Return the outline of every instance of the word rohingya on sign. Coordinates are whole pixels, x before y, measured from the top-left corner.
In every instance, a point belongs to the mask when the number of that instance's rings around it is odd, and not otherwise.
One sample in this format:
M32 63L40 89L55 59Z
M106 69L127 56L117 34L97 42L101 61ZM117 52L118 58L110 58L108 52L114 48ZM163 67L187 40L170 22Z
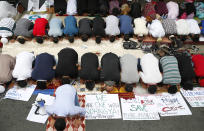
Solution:
M86 119L120 119L121 117L121 113L119 101L118 96L118 94L103 94L99 95L86 95L86 106L85 104L86 112Z
M121 99L122 112L123 116L123 120L160 120L160 118L157 110L155 101L155 97L153 96L147 95L149 96L135 96L135 98L134 99L130 99L126 100L122 98Z
M197 87L192 90L192 91L181 89L181 92L182 94L188 102L192 107L204 107L204 89L202 88Z
M157 106L159 113L162 116L173 116L188 115L192 115L192 114L186 103L180 93L181 92L176 92L178 93L171 95L173 94L164 93L157 95L155 95Z

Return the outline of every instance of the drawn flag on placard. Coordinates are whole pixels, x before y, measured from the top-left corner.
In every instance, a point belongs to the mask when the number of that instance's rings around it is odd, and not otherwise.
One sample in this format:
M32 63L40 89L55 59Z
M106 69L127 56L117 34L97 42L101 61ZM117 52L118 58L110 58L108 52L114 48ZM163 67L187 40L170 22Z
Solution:
M193 91L181 89L180 90L182 94L188 102L192 107L204 107L204 88L197 87L192 90Z
M119 101L118 94L100 94L98 95L86 95L85 100L86 98L86 103L85 107L86 109L86 113L85 118L88 119L120 119L121 117L121 113Z
M181 92L177 92L176 94L163 93L158 95L155 95L156 99L157 107L159 110L159 114L162 116L173 116L188 115L192 115L192 114L186 103L180 93Z
M135 96L135 98L134 99L130 99L126 100L122 98L121 97L121 102L122 110L123 120L160 120L160 118L157 109L155 101L155 97L153 96L147 95L149 96Z

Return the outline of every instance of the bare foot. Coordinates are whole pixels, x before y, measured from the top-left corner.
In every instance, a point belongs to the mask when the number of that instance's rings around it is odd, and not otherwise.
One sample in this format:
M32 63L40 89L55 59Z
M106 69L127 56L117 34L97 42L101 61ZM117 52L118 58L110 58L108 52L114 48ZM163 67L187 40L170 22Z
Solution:
M77 119L75 119L73 123L74 127L78 128L81 124L82 123L81 120Z

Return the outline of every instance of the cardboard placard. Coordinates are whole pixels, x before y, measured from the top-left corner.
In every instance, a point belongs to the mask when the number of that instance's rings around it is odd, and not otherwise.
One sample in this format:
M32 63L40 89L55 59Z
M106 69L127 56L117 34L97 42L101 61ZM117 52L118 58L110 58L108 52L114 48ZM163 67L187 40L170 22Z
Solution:
M7 91L6 95L5 95L4 99L6 99L6 98L15 100L28 101L33 93L36 87L36 85L32 85L28 86L24 88L22 88L15 86Z
M160 120L160 118L157 110L157 106L155 102L155 97L153 96L147 95L149 96L136 96L136 94L134 99L130 99L124 100L126 99L121 98L121 104L122 108L123 120Z
M188 115L192 115L192 114L186 103L180 93L181 92L177 92L176 94L163 93L159 95L155 95L156 99L155 99L156 101L158 110L160 115L163 116L173 116Z
M121 117L121 113L119 101L118 94L100 94L98 95L86 95L85 100L86 98L86 104L85 106L86 110L86 114L85 118L88 119L120 119Z
M195 88L191 91L190 90L186 90L182 89L180 90L182 94L188 102L192 107L204 107L204 88L197 87Z

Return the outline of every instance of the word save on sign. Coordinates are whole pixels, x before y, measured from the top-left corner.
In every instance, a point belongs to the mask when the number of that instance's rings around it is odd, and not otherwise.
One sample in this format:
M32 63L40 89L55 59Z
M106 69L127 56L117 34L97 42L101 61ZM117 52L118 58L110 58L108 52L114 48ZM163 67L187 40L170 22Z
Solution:
M118 94L101 94L99 95L86 95L85 100L86 98L86 104L85 106L86 110L86 114L85 118L88 119L120 119L121 117L121 113L119 101Z
M123 120L160 120L160 118L156 107L155 98L154 96L135 96L135 98L134 99L130 99L126 100L122 98L121 99L122 112L123 116Z

